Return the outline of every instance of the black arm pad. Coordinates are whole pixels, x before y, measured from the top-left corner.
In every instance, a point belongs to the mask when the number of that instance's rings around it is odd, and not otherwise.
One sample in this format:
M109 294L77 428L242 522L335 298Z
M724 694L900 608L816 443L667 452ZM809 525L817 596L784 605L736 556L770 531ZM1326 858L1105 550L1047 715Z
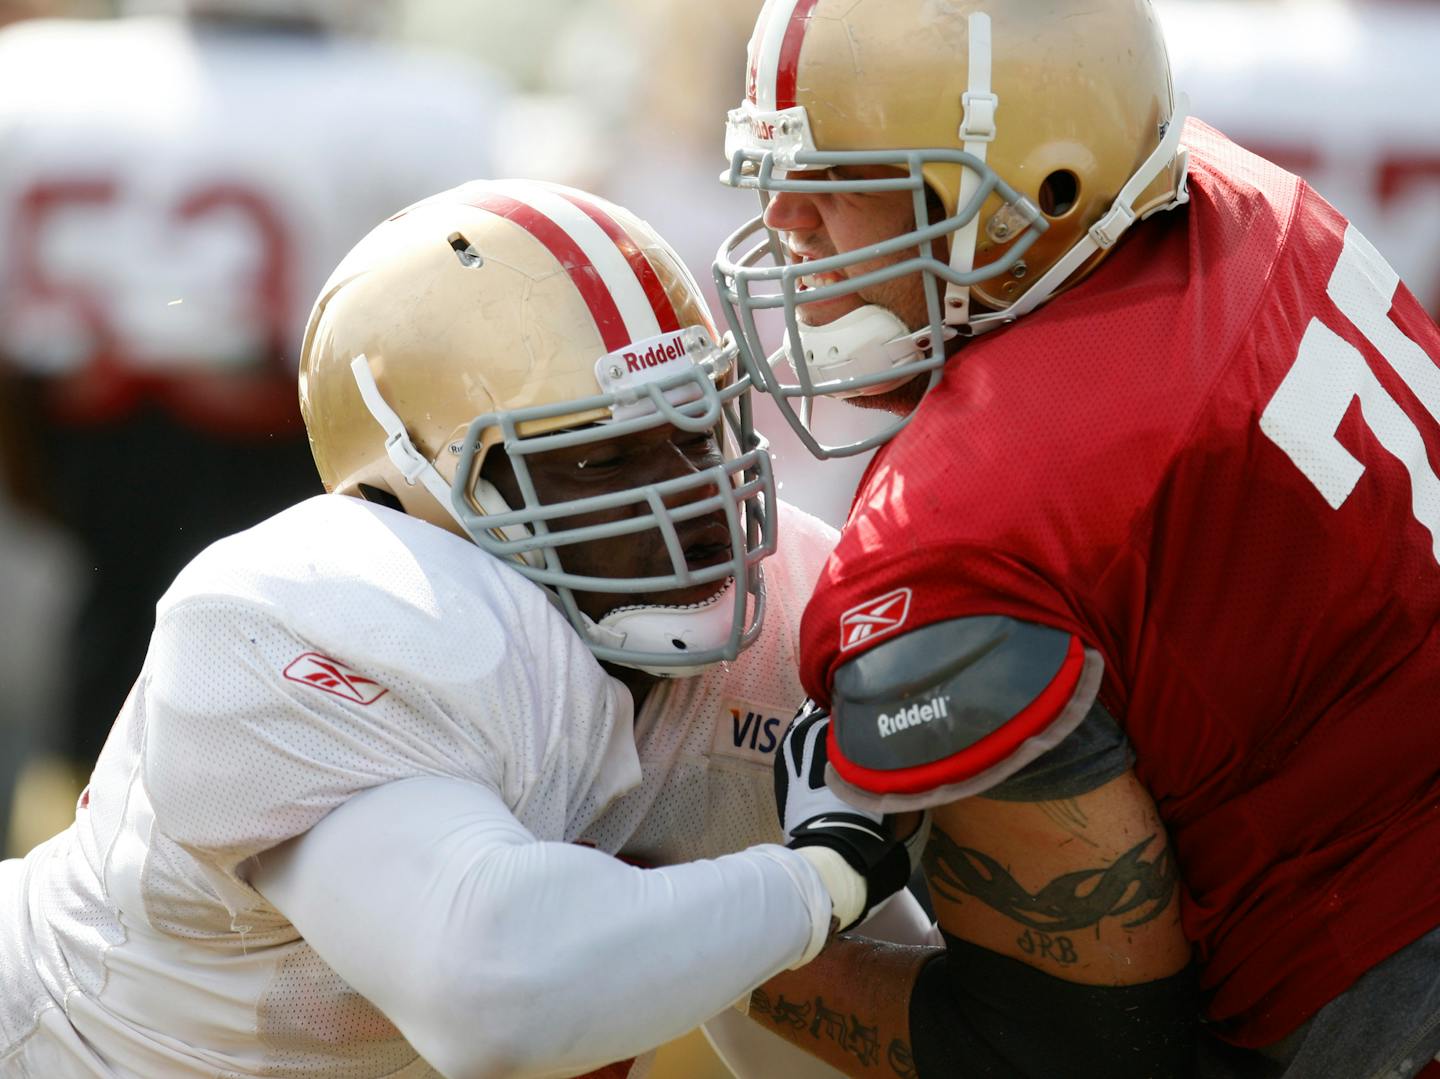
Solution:
M1183 1079L1193 1073L1200 1017L1197 977L1193 968L1165 979L1129 986L1092 986L1063 981L1018 961L946 934L947 951L926 964L915 984L910 1007L911 1048L919 1079Z

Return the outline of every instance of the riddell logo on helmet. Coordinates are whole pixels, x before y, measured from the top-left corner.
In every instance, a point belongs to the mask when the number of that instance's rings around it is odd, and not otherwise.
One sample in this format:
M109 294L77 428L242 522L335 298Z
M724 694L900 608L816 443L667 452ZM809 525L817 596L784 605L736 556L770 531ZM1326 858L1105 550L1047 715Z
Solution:
M757 141L772 142L775 137L775 127L771 122L755 118L749 118L749 125L752 135Z
M686 355L685 347L678 338L673 340L658 342L642 353L627 351L622 354L629 372L633 373L672 362Z

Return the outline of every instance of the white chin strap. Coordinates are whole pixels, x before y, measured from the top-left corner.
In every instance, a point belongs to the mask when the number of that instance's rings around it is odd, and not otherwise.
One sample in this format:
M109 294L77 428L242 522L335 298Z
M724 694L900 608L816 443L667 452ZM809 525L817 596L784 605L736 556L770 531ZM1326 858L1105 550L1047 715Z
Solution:
M840 379L855 379L884 374L909 365L922 358L931 345L931 333L928 327L912 332L891 310L874 304L862 306L824 325L800 324L800 348L809 377L814 385ZM898 372L896 379L838 391L832 396L843 398L881 394L905 382L908 376ZM947 328L945 334L947 339L957 332Z
M1111 249L1137 220L1172 210L1189 202L1188 183L1188 150L1181 146L1183 127L1189 111L1188 94L1177 93L1171 116L1163 136L1155 148L1122 188L1108 211L1013 304L1003 310L971 318L971 330L978 333L1012 321L1033 310L1050 297L1097 252ZM1137 216L1133 205L1157 177L1178 162L1178 175L1174 198Z
M982 163L986 161L988 146L996 137L996 118L999 102L991 87L991 24L988 14L975 11L968 18L968 89L962 96L962 121L958 133L964 152L972 155ZM980 219L978 212L951 239L950 267L959 275L972 272ZM948 325L967 325L970 321L970 286L947 283L944 300L945 320ZM956 205L964 208L974 199L982 183L982 177L977 170L964 168Z
M717 595L703 602L687 606L648 605L620 608L610 612L597 623L585 619L587 637L596 644L619 650L653 654L673 653L680 660L686 655L724 646L732 632L735 582L733 577ZM716 663L678 667L661 667L615 660L619 664L661 677L687 677L713 667Z
M972 315L971 286L947 283L944 306L946 325L968 326L972 334L994 329L1035 309L1059 289L1094 253L1111 248L1138 218L1132 206L1156 178L1179 159L1179 178L1173 201L1146 211L1146 216L1173 209L1189 201L1186 185L1187 155L1180 145L1181 132L1188 112L1188 96L1179 93L1164 137L1119 193L1108 212L1017 301L1002 311ZM990 18L981 11L969 15L968 90L962 95L963 117L959 132L963 150L985 163L989 144L996 139L999 99L992 89L992 43ZM950 266L958 275L972 272L981 216L977 214L952 236ZM980 189L982 178L975 169L965 168L956 207L967 206Z
M392 463L411 487L419 482L465 532L465 526L453 505L450 485L413 443L401 419L385 400L377 385L367 356L363 353L353 358L350 367L363 401L370 413L386 434L385 449ZM494 486L482 479L477 479L473 491L477 503L486 514L494 515L509 512L510 508ZM495 530L507 540L512 541L529 538L529 530L521 524ZM531 566L539 566L544 561L539 551L528 551L514 557Z

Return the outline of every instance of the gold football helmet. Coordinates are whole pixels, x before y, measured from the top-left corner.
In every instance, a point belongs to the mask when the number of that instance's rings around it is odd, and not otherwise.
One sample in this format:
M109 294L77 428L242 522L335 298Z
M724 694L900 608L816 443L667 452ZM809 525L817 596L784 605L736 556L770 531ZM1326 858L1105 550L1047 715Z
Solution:
M301 355L300 401L317 467L328 492L396 499L405 512L468 538L547 589L598 658L667 675L732 658L757 635L765 608L759 561L774 550L773 481L765 447L740 431L750 380L739 373L734 342L718 340L702 295L677 255L649 226L618 206L574 189L527 181L472 182L415 204L378 226L348 254L324 288L310 317ZM717 436L722 463L648 485L619 487L582 499L543 504L526 462L534 453L614 439L664 425ZM567 573L561 549L578 543L657 530L669 555L670 574L627 579ZM709 601L683 607L636 604L591 621L576 605L575 592L639 594L684 589L711 582L718 593ZM729 558L699 560L683 546L684 521L727 522ZM509 505L480 470L496 447L508 456L525 505ZM575 525L575 515L622 509L602 524Z
M1163 39L1149 0L767 0L750 41L745 99L728 115L725 183L759 190L763 206L774 192L910 191L915 228L882 244L798 264L758 216L725 241L715 261L717 283L747 366L813 452L822 457L859 452L891 437L909 417L859 443L822 446L808 428L809 398L877 394L926 370L938 382L948 339L992 329L1022 316L1094 268L1136 218L1184 203L1186 164ZM825 325L805 325L796 309L918 272L926 288L927 325L907 325L885 308L868 304ZM783 309L787 340L772 356L760 343L756 312ZM902 252L906 256L883 268L810 287L803 280ZM837 178L830 170L860 165L891 166L892 178ZM799 381L786 384L776 368L787 360Z

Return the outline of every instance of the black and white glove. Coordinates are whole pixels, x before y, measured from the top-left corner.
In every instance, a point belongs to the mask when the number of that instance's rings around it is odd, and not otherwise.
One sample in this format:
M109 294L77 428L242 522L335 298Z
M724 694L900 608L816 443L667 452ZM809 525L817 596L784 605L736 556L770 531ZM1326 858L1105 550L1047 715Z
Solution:
M777 811L789 846L814 864L831 896L833 914L840 930L847 930L865 918L872 909L906 885L912 871L912 851L917 860L929 822L928 814L908 842L894 838L881 815L850 806L826 787L827 738L831 721L827 711L808 700L800 709L783 738L775 759L774 775Z

